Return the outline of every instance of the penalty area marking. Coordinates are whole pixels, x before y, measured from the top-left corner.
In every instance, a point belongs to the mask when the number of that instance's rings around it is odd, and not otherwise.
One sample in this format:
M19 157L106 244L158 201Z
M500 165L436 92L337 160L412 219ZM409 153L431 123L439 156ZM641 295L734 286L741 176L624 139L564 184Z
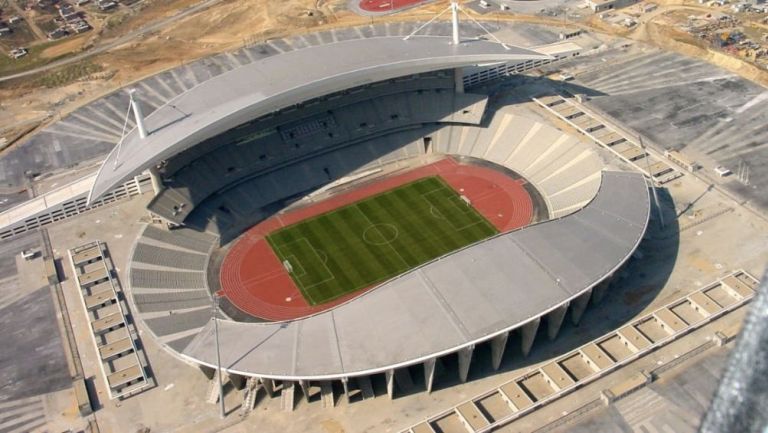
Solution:
M317 250L306 237L303 237L279 246L275 245L275 247L285 258L294 257L295 262L291 261L291 265L297 265L303 269L304 269L299 259L293 254L288 255L281 253L285 249L291 250L289 246L301 242L305 243L325 269L327 277L324 279L308 285L304 284L301 277L309 275L309 273L305 271L302 275L297 275L293 278L296 283L300 285L302 289L302 293L309 298L312 303L316 303L307 290L336 279L335 275L323 260Z
M287 258L283 262L284 266L289 273L297 278L303 277L306 273L306 271L294 254L284 256ZM295 272L295 266L299 266L300 272Z
M454 221L445 217L432 200L428 196L432 195L438 192L446 191L447 187L441 187L425 193L421 194L421 196L430 206L430 213L437 218L446 220L457 232L485 222L481 219L477 219L476 221L461 226L457 226ZM467 214L471 213L473 209L469 203L461 198L451 195L447 200L447 202L453 205L460 214ZM457 203L457 199L461 204ZM439 215L435 215L436 211Z

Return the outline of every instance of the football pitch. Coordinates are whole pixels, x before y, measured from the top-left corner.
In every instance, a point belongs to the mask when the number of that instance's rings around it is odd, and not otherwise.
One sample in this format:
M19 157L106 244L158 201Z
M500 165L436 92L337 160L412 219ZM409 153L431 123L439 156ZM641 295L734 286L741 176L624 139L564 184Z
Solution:
M498 233L493 226L437 175L418 180L272 232L267 237L267 241L287 270L309 304L317 305L330 301L348 293L376 284L447 253Z

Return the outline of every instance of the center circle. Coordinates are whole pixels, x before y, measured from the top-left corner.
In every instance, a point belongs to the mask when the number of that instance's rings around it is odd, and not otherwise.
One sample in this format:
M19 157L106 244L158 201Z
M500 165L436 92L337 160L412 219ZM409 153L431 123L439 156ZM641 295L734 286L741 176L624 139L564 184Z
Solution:
M374 245L385 245L391 243L397 238L399 233L397 228L394 224L384 223L374 224L366 228L363 233L363 240L368 243Z

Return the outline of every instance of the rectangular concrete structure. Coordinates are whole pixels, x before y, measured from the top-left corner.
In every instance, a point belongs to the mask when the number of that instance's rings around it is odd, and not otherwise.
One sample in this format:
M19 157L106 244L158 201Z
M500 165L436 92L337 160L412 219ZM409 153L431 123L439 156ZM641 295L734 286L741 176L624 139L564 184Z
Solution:
M117 312L111 314L104 317L98 319L91 323L92 328L95 333L100 334L111 330L120 326L123 326L125 322L121 313Z
M114 357L119 356L125 353L129 352L133 350L133 345L132 341L130 337L124 338L100 347L99 349L99 353L102 360L108 360Z
M687 324L679 317L670 310L665 308L657 311L653 314L656 318L670 335L678 332L686 328Z
M517 411L523 410L533 405L533 401L519 385L515 382L510 382L500 388L504 396L506 396L509 401Z
M732 294L741 299L745 298L754 294L754 289L746 283L735 276L730 276L721 281L722 283Z
M110 398L123 398L140 391L150 385L146 372L143 367L139 352L133 336L136 331L131 322L127 319L118 293L119 283L112 277L114 268L105 244L96 241L70 249L68 253L77 285L82 308L91 326L91 338L99 357L99 364Z
M621 339L624 344L630 348L633 352L637 352L642 350L652 343L638 331L634 326L628 325L618 330L617 333Z
M113 290L104 290L94 294L90 296L86 296L84 299L86 307L89 310L99 307L116 300L114 294Z
M72 257L73 262L77 266L93 261L101 256L101 252L97 246L92 247L87 249L79 252Z
M455 409L462 420L472 431L476 431L489 425L489 422L473 402L466 402Z
M580 348L581 352L588 362L588 363L596 372L607 368L614 364L614 361L596 344L592 343Z
M137 364L136 364L111 374L107 378L109 388L116 389L129 384L129 383L143 378L143 373L141 367Z
M701 292L696 292L688 296L688 298L695 309L701 313L706 317L710 316L722 310L722 308L718 305L710 298Z
M104 280L108 278L108 274L106 269L97 269L92 271L79 276L78 275L78 280L81 286L88 287L93 284Z
M563 368L557 362L553 362L544 365L541 369L549 384L558 391L573 385L575 382Z

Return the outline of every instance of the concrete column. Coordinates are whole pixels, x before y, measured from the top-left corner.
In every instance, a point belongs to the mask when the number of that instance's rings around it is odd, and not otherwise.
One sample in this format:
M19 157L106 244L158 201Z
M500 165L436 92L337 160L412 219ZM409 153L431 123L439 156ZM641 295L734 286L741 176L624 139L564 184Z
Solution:
M575 299L571 303L571 320L574 325L578 325L583 314L587 307L588 306L592 290L591 289L586 292Z
M414 391L415 387L408 367L404 367L395 370L395 381L400 391L409 394Z
M528 356L532 347L540 322L540 318L536 318L536 319L522 326L521 331L521 347L523 356Z
M455 93L464 93L463 72L463 68L454 68L454 71Z
M394 371L392 370L387 370L385 373L387 392L388 395L390 399L393 399L394 393Z
M159 194L163 189L162 179L157 168L155 166L151 166L148 170L150 177L150 181L155 195Z
M329 408L333 408L335 405L335 396L333 388L333 385L331 381L321 381L320 384L321 401L322 401L324 407Z
M459 378L462 383L466 382L468 376L468 372L470 367L472 356L474 349L474 345L461 349L458 353Z
M299 383L303 393L307 401L308 403L309 401L309 396L310 382L307 380L300 380Z
M243 376L229 373L229 378L233 385L237 390L241 390L245 387L247 380L247 378Z
M288 412L292 412L295 407L295 394L296 382L292 381L282 381L281 398L281 405L283 410Z
M547 335L550 340L554 340L558 334L559 330L560 329L568 308L568 302L547 314Z
M274 381L271 379L261 378L261 382L266 392L269 397L273 397L274 395Z
M593 305L598 304L604 297L607 291L611 284L611 277L608 280L601 283L596 286L592 289L592 293L591 300Z
M500 366L502 359L506 346L509 334L510 333L506 332L491 339L491 348L492 366L494 370L498 370Z
M427 393L431 393L433 386L435 374L436 366L436 359L432 358L424 362L424 374L426 389Z
M343 386L344 394L348 405L350 401L349 379L347 377L343 377L341 380Z

